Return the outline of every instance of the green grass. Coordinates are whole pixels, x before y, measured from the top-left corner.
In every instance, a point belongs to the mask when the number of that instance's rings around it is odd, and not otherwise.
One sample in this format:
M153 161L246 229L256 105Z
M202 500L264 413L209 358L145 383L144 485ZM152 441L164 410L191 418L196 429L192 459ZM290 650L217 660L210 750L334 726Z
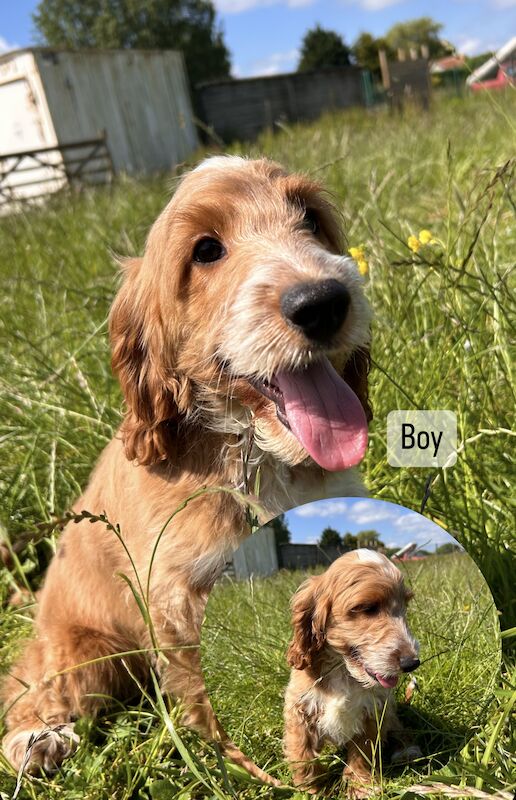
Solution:
M400 780L399 770L385 782L384 791L398 790L448 763L450 756L457 756L475 732L485 725L499 676L500 660L500 643L498 615L486 583L473 561L467 555L451 555L400 565L416 595L409 608L409 625L420 642L422 666L416 671L420 688L409 707L402 708L404 721L428 759ZM281 751L283 695L289 676L285 655L291 636L289 600L306 574L281 572L270 578L219 584L212 593L208 604L202 642L202 664L212 703L226 728L240 747L260 764L266 764L276 776L288 783L289 774L283 763ZM339 777L344 766L341 758L334 756L328 759L334 777ZM399 684L398 697L402 700L408 679Z
M348 112L262 136L255 144L231 150L274 157L290 168L306 170L329 186L342 214L349 245L365 244L370 267L365 286L375 312L371 391L375 412L369 452L362 470L372 495L419 509L428 484L430 492L425 512L464 543L486 576L500 612L506 650L503 681L497 687L486 721L463 754L447 766L451 781L493 792L509 784L511 743L508 716L515 694L514 658L509 649L516 620L514 583L516 546L510 488L514 389L509 342L514 332L514 256L516 240L513 146L516 96L486 96L438 102L427 116L409 110L402 118L382 110ZM50 521L67 509L86 481L94 461L120 421L121 396L110 373L105 318L117 284L112 255L141 253L147 229L170 194L171 178L142 181L120 179L113 187L55 199L43 209L0 220L2 303L0 307L0 519L10 543L22 541L27 531L34 538L20 550L14 572L1 571L0 589L4 610L0 617L0 661L6 668L31 623L27 608L6 608L7 595L14 585L36 589L58 539ZM193 763L186 768L162 722L164 712L147 701L140 706L114 709L98 723L83 722L84 747L51 781L24 781L21 798L148 798L151 784L166 797L179 797L180 788L192 785L191 797L210 797L229 792L213 750L182 730ZM456 466L448 470L393 469L385 461L386 414L396 408L446 408L457 412L461 450ZM413 253L407 245L407 236L428 228L441 243ZM0 791L9 798L16 782L6 765L0 767ZM249 786L242 796L266 796L268 790Z

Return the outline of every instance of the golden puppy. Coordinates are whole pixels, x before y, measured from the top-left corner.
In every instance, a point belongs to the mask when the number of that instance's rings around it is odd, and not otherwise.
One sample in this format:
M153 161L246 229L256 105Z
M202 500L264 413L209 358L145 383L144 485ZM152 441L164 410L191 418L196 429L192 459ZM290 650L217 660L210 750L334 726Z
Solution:
M220 740L228 755L242 759L220 728L206 696L198 652L199 634L206 598L227 557L250 530L245 504L234 490L251 491L259 482L263 521L288 508L320 497L364 494L356 469L367 445L369 311L355 262L340 254L342 246L334 211L319 186L266 160L250 161L235 157L218 157L206 160L182 180L174 196L152 227L143 258L129 259L124 266L124 280L109 315L114 368L125 396L126 413L121 429L102 454L86 490L74 507L109 520L71 522L64 532L40 596L34 636L11 671L3 689L8 731L2 747L13 766L54 768L78 743L72 720L83 714L96 714L106 696L123 697L135 690L129 671L144 677L151 665L158 672L163 690L184 701L187 722L205 735ZM143 620L124 575L136 586L147 606L150 620ZM134 649L147 650L148 656L116 656ZM171 519L173 512L196 492L196 497Z
M419 666L418 647L409 630L405 619L406 603L412 595L404 586L402 574L386 557L372 550L360 549L341 556L322 575L310 578L299 588L292 601L293 638L286 656L292 670L285 697L284 753L291 766L295 783L313 790L323 772L316 760L325 741L340 747L347 746L347 765L343 774L350 784L349 796L369 796L372 789L374 754L379 738L384 739L389 732L396 732L403 743L392 692L401 672L410 672ZM392 758L413 758L420 754L419 748L406 746Z

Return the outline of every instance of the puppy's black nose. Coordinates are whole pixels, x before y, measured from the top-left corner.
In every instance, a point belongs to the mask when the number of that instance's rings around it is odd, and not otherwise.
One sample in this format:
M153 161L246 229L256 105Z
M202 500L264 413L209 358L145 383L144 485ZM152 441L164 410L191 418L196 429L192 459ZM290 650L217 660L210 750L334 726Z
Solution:
M420 666L420 659L414 658L410 657L404 657L400 658L400 667L403 672L412 672Z
M328 279L323 281L299 284L284 293L281 298L281 310L284 317L291 323L302 330L306 337L317 342L327 342L340 329L346 317L350 303L350 296L348 291L337 279Z

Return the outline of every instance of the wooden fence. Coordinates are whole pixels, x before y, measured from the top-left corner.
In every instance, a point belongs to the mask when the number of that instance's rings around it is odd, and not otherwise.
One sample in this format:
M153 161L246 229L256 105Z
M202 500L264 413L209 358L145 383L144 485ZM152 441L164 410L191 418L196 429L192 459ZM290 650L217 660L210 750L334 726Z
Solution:
M417 102L426 110L429 106L431 95L431 87L429 65L429 60L425 58L388 62L385 52L381 50L379 54L383 85L392 107L402 110L406 102Z
M322 70L234 80L227 80L202 84L196 87L197 106L203 121L220 139L227 142L234 139L253 140L261 130L283 124L316 119L326 111L364 105L363 88L361 70L355 67L342 67Z
M38 200L66 187L81 188L86 185L109 182L114 174L113 165L105 134L97 138L26 151L0 155L0 211L25 202Z
M278 549L279 553L279 567L284 569L293 570L304 570L319 566L327 567L341 555L346 551L336 547L328 547L322 548L318 545L314 544L297 544L289 543L280 545Z

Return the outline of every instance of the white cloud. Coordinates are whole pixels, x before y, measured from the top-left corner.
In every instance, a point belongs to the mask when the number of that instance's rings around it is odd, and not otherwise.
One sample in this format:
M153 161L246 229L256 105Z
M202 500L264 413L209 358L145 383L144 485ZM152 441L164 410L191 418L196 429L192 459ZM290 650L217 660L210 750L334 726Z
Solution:
M19 45L15 43L8 42L5 38L0 35L0 53L4 53L13 50L19 49Z
M423 548L435 546L449 542L456 543L453 538L441 529L433 530L434 531L423 530L411 532L409 540L414 542Z
M381 501L367 500L360 500L353 503L350 508L347 515L348 519L358 525L367 525L378 522L393 521L402 513L395 507Z
M463 36L458 38L456 44L458 52L470 56L485 53L495 53L499 50L503 43L501 42L486 41L479 38ZM516 0L514 0L513 5L516 5Z
M236 14L248 11L254 9L261 9L269 7L273 5L282 5L292 9L306 7L317 4L318 0L214 0L215 7L219 12L227 14ZM357 5L367 11L377 11L404 2L404 0L340 0L344 5ZM493 2L501 4L514 4L515 0L493 0Z
M262 7L270 5L275 0L270 0L270 2L262 0L215 0L215 6L218 11L222 13L239 13L258 7Z
M400 517L394 522L394 527L398 529L412 541L414 541L421 545L425 543L431 542L435 544L439 544L455 540L449 534L438 525L430 520L414 512L398 516Z
M264 58L252 63L247 73L247 77L262 76L272 76L284 72L288 72L293 70L300 54L296 48L292 50L284 53L274 53Z
M342 513L347 513L348 509L348 505L345 501L339 500L327 500L325 501L318 501L301 506L295 509L293 513L297 516L304 517L322 517L322 518Z
M473 38L460 38L457 43L457 51L463 54L468 55L473 55L482 52L481 41L480 39L472 37Z
M314 502L300 507L293 512L298 516L305 517L318 517L323 518L335 515L345 515L344 525L348 521L357 525L367 525L384 521L395 522L399 516L404 516L407 512L399 511L397 507L386 502L369 499L350 501L337 499Z
M387 502L373 499L345 500L339 498L313 502L295 509L292 513L299 517L323 519L337 515L342 517L340 528L346 529L348 523L363 528L376 528L381 535L384 528L390 531L390 538L395 537L396 541L390 541L388 547L399 547L410 542L414 542L420 546L441 544L455 540L444 530L440 526L418 513Z
M358 5L364 9L370 11L374 11L381 10L388 7L398 4L404 0L358 0Z
M215 5L218 11L222 13L233 14L241 13L256 8L263 8L279 4L285 5L290 8L305 7L314 4L318 0L215 0Z
M395 528L404 528L409 530L414 529L422 525L430 525L435 528L435 523L430 521L416 513L412 512L413 513L400 514L394 523Z
M493 0L492 3L495 7L500 8L511 8L516 7L516 0Z
M340 0L342 5L353 6L357 6L367 11L378 11L404 2L404 0Z

